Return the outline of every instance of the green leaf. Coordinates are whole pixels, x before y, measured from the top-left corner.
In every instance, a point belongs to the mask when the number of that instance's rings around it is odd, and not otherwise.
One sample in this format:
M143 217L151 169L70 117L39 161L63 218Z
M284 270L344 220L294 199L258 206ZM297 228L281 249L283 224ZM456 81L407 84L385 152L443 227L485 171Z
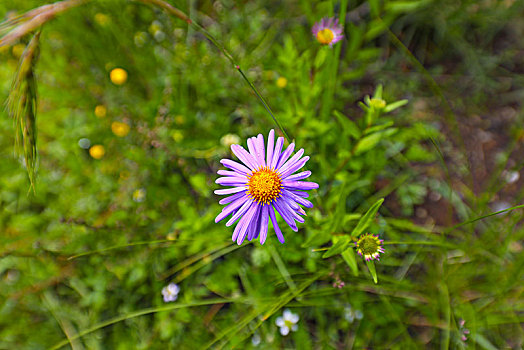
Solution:
M359 139L361 135L361 132L358 126L350 119L338 111L334 111L335 116L342 126L345 132L346 132L351 136L356 139Z
M346 181L341 187L339 199L333 217L329 231L334 232L339 231L342 225L344 216L346 209L346 200L348 195L353 188L352 184L350 179L346 179ZM346 185L349 183L350 185Z
M375 284L379 283L378 282L378 276L377 274L375 265L373 260L369 260L371 261L366 261L367 266L370 273L373 279Z
M389 136L398 130L395 128L391 128L386 130L368 135L360 140L355 147L355 154L359 154L367 151L373 148L379 143L382 138Z
M496 350L497 348L486 338L482 335L480 334L476 334L472 337L478 345L484 349L489 350Z
M327 55L327 52L328 51L320 49L322 50L319 50L315 58L314 62L314 66L317 70L318 69L322 66L326 59Z
M383 202L385 198L381 198L371 206L369 210L362 217L355 228L352 232L351 236L357 237L365 231L372 221Z
M380 83L376 88L373 98L380 99L382 99L383 86Z
M405 100L400 100L386 105L386 106L383 111L386 113L388 113L394 110L407 104L408 102L408 100L404 99Z
M358 104L361 109L366 112L368 112L370 109L366 104L360 101L359 100Z
M432 2L428 0L420 0L418 1L394 1L388 2L385 6L385 10L389 13L402 13L402 14L415 11L424 6L425 6Z
M366 128L365 134L369 134L383 130L393 125L393 123L394 122L390 121L385 123L384 124L376 125L367 129Z
M351 241L349 236L340 236L336 237L337 236L333 237L333 241L334 243L332 247L330 247L326 253L324 253L322 257L324 258L328 258L337 254L339 254L343 252L343 251L347 249Z
M350 267L352 271L355 276L358 276L358 267L356 259L354 249L350 248L342 252L341 255L346 263Z
M315 246L320 246L324 244L330 240L332 235L328 232L324 231L315 231L300 247L305 248Z

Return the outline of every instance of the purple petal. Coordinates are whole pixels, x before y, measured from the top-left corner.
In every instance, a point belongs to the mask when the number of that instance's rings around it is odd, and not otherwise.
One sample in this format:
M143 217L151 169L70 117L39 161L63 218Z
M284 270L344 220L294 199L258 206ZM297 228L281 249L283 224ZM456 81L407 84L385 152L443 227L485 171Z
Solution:
M239 173L234 171L220 170L217 171L218 175L226 176L230 176L237 177L242 174Z
M273 206L282 217L286 223L290 226L293 231L298 231L298 229L292 217L291 213L291 209L285 204L281 198L279 198L271 203Z
M269 218L270 216L271 220L275 233L277 236L278 240L282 243L286 242L285 241L281 231L278 225L277 220L275 215L274 210L272 206L268 206Z
M276 145L273 152L273 156L270 167L272 169L276 169L276 166L280 157L280 156L284 141L284 139L283 137L279 137L277 140Z
M249 241L250 241L258 235L258 232L260 228L260 218L261 206L257 204L256 208L256 212L254 214L249 227L248 228L247 233L247 237Z
M251 174L251 170L250 170L245 166L232 160L228 159L222 159L220 162L226 167L227 167L236 171L243 175L247 175Z
M302 223L306 220L297 214L297 212L300 210L304 211L300 208L299 209L295 211L296 210L294 210L290 212L295 220L301 223Z
M315 189L319 187L317 183L312 182L300 181L283 181L282 184L285 188L289 189L304 190L308 190Z
M243 147L239 145L233 144L231 147L232 152L245 164L253 171L257 169L257 165L255 160Z
M224 189L216 190L213 192L218 195L225 195L237 193L242 191L247 190L247 187L245 186L241 186L243 187L237 187Z
M296 212L300 215L307 216L306 212L301 208Z
M313 204L309 201L301 197L290 191L284 189L283 192L286 196L288 196L297 203L303 206L308 208L312 208L313 206Z
M249 209L251 205L254 201L250 198L248 198L248 199L233 216L226 224L226 226L230 226L235 222Z
M284 164L291 154L293 152L295 144L293 143L291 143L288 147L281 155L275 168L276 169L278 169Z
M247 185L248 181L249 180L245 177L221 177L216 179L215 183L225 186L243 186Z
M243 194L244 196L236 200L227 206L223 208L222 212L216 217L215 222L216 223L220 222L222 220L226 217L230 215L230 214L241 206L247 201L249 197L247 195Z
M320 30L320 23L315 23L312 28L312 32L315 37Z
M284 178L284 180L289 181L296 181L304 179L310 176L311 175L311 171L303 171L305 172L298 173Z
M261 224L261 220L260 218L257 222L257 226L254 231L254 233L251 240L250 241L254 239L256 240L259 236Z
M286 202L287 206L294 210L298 210L300 207L292 198L284 193L283 194L281 198L282 201Z
M298 162L304 153L304 149L300 149L294 156L285 163L278 168L278 172L282 174L283 173L292 166Z
M278 203L282 208L282 210L286 211L290 216L293 219L301 223L303 223L305 220L296 213L299 211L303 211L295 202L288 198L282 197L282 201ZM296 228L296 223L295 226Z
M287 178L288 176L302 168L307 162L310 158L311 157L308 156L304 157L294 164L289 167L286 171L281 171L281 177L283 178Z
M266 164L269 168L272 160L274 145L274 131L275 130L271 129L268 136L267 145L267 149Z
M261 210L260 219L261 223L260 228L260 243L263 245L267 237L268 228L269 220L269 205L263 205Z
M233 232L232 239L232 241L236 241L237 237L238 237L240 232L244 227L249 225L249 221L247 220L247 216L243 216L245 217L242 217L236 226Z
M298 196L304 198L308 198L309 196L310 195L306 192L301 191L297 190L288 190L288 191L293 193Z
M255 201L251 206L249 210L242 219L247 221L241 229L239 230L237 240L237 244L240 245L242 244L246 236L248 228L250 227L256 211L259 206Z
M262 166L266 166L265 157L264 138L262 134L258 134L255 144L255 149L259 162Z
M239 192L239 193L234 194L228 197L224 198L219 201L219 204L223 205L234 201L235 200L242 197L242 196L247 195L243 192Z
M256 149L255 147L256 137L250 137L252 138L248 138L247 142L249 153L251 156L256 167L254 170L255 170L261 167L262 166L257 158Z

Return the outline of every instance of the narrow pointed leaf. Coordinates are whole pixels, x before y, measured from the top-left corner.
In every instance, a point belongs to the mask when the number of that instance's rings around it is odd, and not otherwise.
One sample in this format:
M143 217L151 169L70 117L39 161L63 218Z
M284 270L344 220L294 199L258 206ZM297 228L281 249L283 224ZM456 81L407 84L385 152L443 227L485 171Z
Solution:
M370 273L373 279L375 284L379 283L378 282L378 278L375 265L373 260L369 260L371 261L366 261L367 266Z
M356 259L354 249L350 248L342 252L341 255L344 260L353 272L354 276L358 276L358 267Z
M374 218L377 212L382 204L385 198L381 198L371 206L369 210L363 215L355 228L352 232L352 236L357 237L363 233L368 227Z
M342 236L338 237L333 237L333 243L334 241L333 247L329 248L327 252L323 254L322 258L328 258L337 254L341 253L349 247L350 241L350 237L348 236Z

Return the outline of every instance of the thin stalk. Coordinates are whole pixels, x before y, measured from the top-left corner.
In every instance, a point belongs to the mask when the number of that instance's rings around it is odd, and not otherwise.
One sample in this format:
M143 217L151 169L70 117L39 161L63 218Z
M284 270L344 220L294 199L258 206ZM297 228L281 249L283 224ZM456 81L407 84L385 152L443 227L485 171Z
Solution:
M161 7L171 14L185 21L190 25L203 34L214 46L218 48L221 52L229 61L241 75L242 77L253 91L266 110L272 118L287 140L290 144L293 139L289 137L281 123L277 119L267 102L255 86L244 73L230 52L210 33L202 26L189 18L186 14L169 4L161 0L138 0L144 3L149 3Z
M241 69L240 66L236 65L235 68L237 69L244 79L252 89L266 110L271 116L290 144L292 140L288 135L281 124L274 115L271 109L263 97L259 92L252 82L249 80Z

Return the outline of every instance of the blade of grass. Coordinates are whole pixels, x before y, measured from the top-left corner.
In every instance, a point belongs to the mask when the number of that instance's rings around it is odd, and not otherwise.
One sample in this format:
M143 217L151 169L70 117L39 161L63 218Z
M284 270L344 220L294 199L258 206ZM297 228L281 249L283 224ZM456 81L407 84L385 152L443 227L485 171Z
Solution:
M165 239L163 240L143 241L139 242L135 242L127 244L121 245L117 245L106 248L81 253L68 257L67 260L71 260L90 255L104 253L108 251L126 248L135 246L151 244L157 244L169 242L174 242L177 240L173 240Z
M272 304L267 312L266 311L254 327L245 335L241 337L235 344L231 344L231 347L234 348L248 337L253 334L255 330L259 328L266 320L283 307L298 296L307 288L320 277L323 273L319 272L301 284L299 286L296 290L292 291L288 291L285 296L281 296L276 303ZM250 317L248 320L244 320L240 325L232 327L231 331L230 329L228 338L226 339L226 343L217 348L220 349L235 335L239 333L248 323L255 319L258 315L262 315L262 313L257 312L254 317ZM217 341L209 344L211 345Z
M291 290L294 291L297 289L296 285L292 279L287 269L278 252L273 245L268 245L268 248L273 259L279 271L284 279L284 280Z
M63 340L54 345L51 350L59 349L66 345L71 341L73 341L98 330L126 320L146 315L151 314L185 308L218 304L223 303L229 303L238 302L244 299L212 299L210 300L198 301L190 303L180 304L174 304L148 308L124 314L99 323L80 332L72 336L68 339Z
M216 47L217 47L239 73L253 91L263 106L281 131L290 144L293 140L288 135L280 122L276 117L266 101L259 91L244 73L231 53L212 35L202 26L195 21L192 20L183 12L162 0L138 0L144 3L148 3L162 8L171 14L183 20L200 32Z

